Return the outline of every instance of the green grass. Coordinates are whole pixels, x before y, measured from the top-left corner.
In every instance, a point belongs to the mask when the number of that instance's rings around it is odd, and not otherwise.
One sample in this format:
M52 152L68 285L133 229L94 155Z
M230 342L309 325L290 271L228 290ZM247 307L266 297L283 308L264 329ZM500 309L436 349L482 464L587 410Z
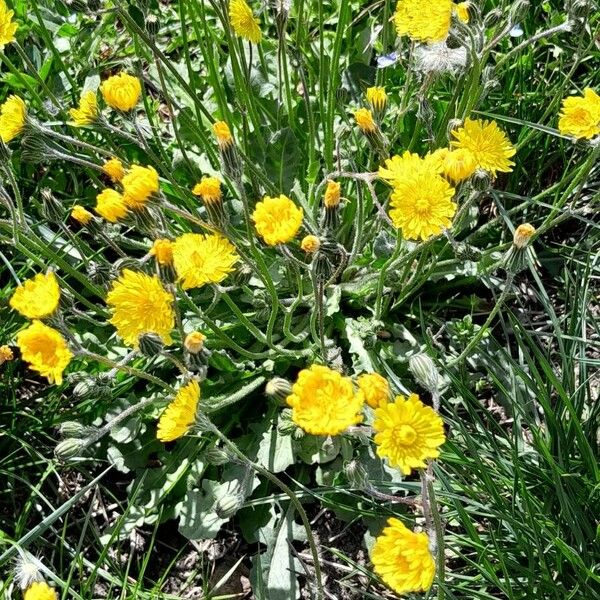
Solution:
M264 195L287 193L304 209L306 232L319 232L323 185L332 172L343 184L345 203L335 238L351 259L343 266L339 250L327 256L339 277L324 290L323 334L349 375L372 369L387 376L395 392L417 391L430 400L408 369L408 358L421 347L433 358L445 382L440 405L449 438L435 467L435 494L444 529L445 574L424 597L444 599L600 599L599 463L598 459L600 330L598 306L598 150L562 137L556 129L561 98L590 86L598 91L598 14L592 8L570 32L552 36L510 53L520 42L563 21L568 13L562 2L535 2L520 8L507 0L476 2L484 16L499 10L499 20L487 23L488 41L512 19L525 33L481 52L464 73L423 84L406 59L410 42L397 39L391 19L396 2L295 0L288 21L278 23L271 8L260 13L264 42L251 48L231 34L222 0L128 3L45 2L14 0L19 42L0 51L0 101L19 93L42 130L12 142L0 165L0 211L0 344L12 343L25 322L6 302L19 282L52 266L60 277L66 326L95 358L76 357L63 386L49 386L18 359L0 368L0 596L20 598L13 570L15 558L26 550L39 559L45 576L64 598L177 599L197 585L208 599L235 597L216 581L233 581L246 572L258 599L292 598L301 587L315 590L314 560L292 561L295 552L311 556L300 517L305 509L317 540L328 593L380 600L391 597L356 551L322 538L319 509L327 510L368 546L391 514L420 526L421 508L386 501L368 491L413 496L421 494L418 475L402 480L375 460L371 446L348 436L322 441L290 431L285 412L261 393L265 381L275 375L293 379L299 369L324 360L314 279L280 250L264 249L243 210ZM206 329L211 356L200 402L219 431L202 431L166 448L155 439L155 423L165 403L165 387L178 387L178 368L164 358L137 355L112 379L109 393L74 394L78 374L94 378L126 355L108 319L105 284L125 265L152 269L152 262L140 263L154 237L135 227L110 227L95 235L74 225L68 214L75 203L91 208L106 183L97 166L108 156L155 166L161 177L164 235L201 230L194 220L206 218L190 190L203 174L221 174L233 216L230 234L254 266L252 276L238 272L219 289L210 287L178 294L185 326ZM389 94L384 157L409 149L420 154L447 144L447 124L467 116L496 119L518 149L513 172L500 176L491 189L475 191L448 238L442 236L389 255L397 233L378 215L373 197L387 207L388 188L354 174L375 172L382 159L355 127L352 114L371 84L385 85ZM79 130L65 123L84 86L95 89L102 77L122 69L141 77L144 92L137 116L108 115L109 123ZM82 458L64 465L54 457L60 423L75 420L98 428L144 397L150 402L88 449ZM215 537L221 524L220 541L230 534L241 541L235 557L244 559L212 577L213 562L203 552L183 576L179 564L201 539ZM225 177L210 125L219 118L230 124L246 171L243 186ZM504 261L517 225L532 222L538 232L522 269L513 276ZM213 503L234 478L245 482L243 507L229 522L216 520ZM255 465L210 465L206 451L227 441L233 441ZM370 486L355 484L346 467L353 458L365 466ZM376 59L395 50L403 57L397 65L377 70ZM26 224L17 222L8 205L25 214ZM477 18L469 31L479 37Z

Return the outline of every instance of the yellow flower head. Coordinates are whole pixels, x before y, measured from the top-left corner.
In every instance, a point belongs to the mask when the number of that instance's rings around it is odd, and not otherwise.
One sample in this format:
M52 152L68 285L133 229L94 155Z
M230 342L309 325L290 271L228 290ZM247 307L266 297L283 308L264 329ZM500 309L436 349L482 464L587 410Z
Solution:
M198 288L210 283L221 283L234 269L234 265L240 259L234 247L229 241L220 235L212 234L207 235L187 233L182 235L175 240L173 250L174 264L177 275L184 289Z
M112 313L110 321L116 328L118 334L126 344L137 349L139 345L139 335L153 333L159 336L165 345L171 344L172 340L170 334L174 326L173 296L165 290L157 277L125 269L120 276L113 284L107 295L106 302Z
M367 88L366 93L366 98L369 103L374 110L382 112L385 107L387 103L387 95L384 87L375 86Z
M245 0L231 0L229 6L229 14L231 25L236 35L256 44L260 42L262 36L260 28L260 22L253 14L251 9Z
M371 553L371 559L375 572L398 596L413 592L420 592L427 591L432 585L435 573L435 563L429 548L429 539L426 533L415 533L411 531L398 518L389 518L386 526L376 540Z
M38 274L31 279L27 280L17 288L9 302L10 306L28 319L40 319L52 315L56 310L58 306L60 298L60 289L53 271L43 274Z
M55 590L46 583L44 582L34 582L26 589L23 596L23 600L58 600L58 596Z
M165 266L173 264L173 247L174 245L172 241L168 239L156 239L153 243L150 253L160 265Z
M367 133L371 133L377 131L377 126L374 121L373 116L370 110L366 108L359 108L354 113L355 121L358 126L362 132Z
M125 73L120 73L117 75L111 76L103 82L100 88L103 97L106 104L115 109L125 112L131 111L138 103L141 93L141 84L138 78Z
M213 131L217 139L217 141L221 149L224 149L230 146L233 142L233 138L229 127L226 122L222 121L216 121L213 126Z
M469 150L475 158L477 167L489 172L493 177L498 172L510 172L514 163L509 159L516 154L516 150L504 132L500 129L495 121L466 119L463 126L453 131L452 135L457 139L450 144L455 148Z
M453 4L452 0L429 0L425 3L421 0L399 0L394 17L396 28L399 35L406 35L415 41L426 42L438 42L446 39L450 28Z
M37 320L33 320L30 326L18 333L16 338L23 360L29 363L30 368L48 379L49 383L61 384L63 379L63 371L67 367L73 356L69 349L65 340L59 332Z
M257 231L267 245L272 246L289 242L296 236L302 224L303 214L302 208L297 207L291 199L282 194L278 197L273 197L265 196L262 201L257 203L252 216Z
M96 199L96 203L95 212L109 222L116 223L119 219L123 219L127 214L128 210L122 195L114 189L107 188L100 193Z
M453 10L458 19L464 23L469 23L470 17L469 13L470 1L464 1L458 3L453 6Z
M92 124L97 120L98 115L97 97L95 91L87 91L82 94L78 108L72 108L69 112L73 120L73 124L77 126L83 126Z
M323 201L326 208L335 208L339 205L341 198L341 183L331 180L329 180L325 191Z
M187 351L191 354L197 354L203 349L206 338L204 334L199 331L193 331L186 336L184 342L184 346Z
M562 107L559 119L559 130L563 135L567 135L579 138L590 139L600 134L600 97L591 88L585 88L583 97L575 96L570 96L562 101Z
M116 183L122 181L125 175L125 170L121 161L117 158L111 158L103 164L102 169L105 174L109 176L112 181Z
M0 365L5 364L3 363L11 361L14 359L14 355L12 349L7 345L4 345L0 346Z
M80 205L75 205L71 211L71 217L79 223L84 226L88 224L93 218L93 215L87 209Z
M434 172L441 172L441 163L437 152L423 159L417 154L405 151L401 156L397 155L385 160L384 166L379 167L379 177L383 179L392 185L408 177L413 171L422 169L425 166L429 166Z
M124 189L123 200L128 207L135 210L141 210L152 195L159 192L159 176L155 169L151 166L145 167L138 165L133 165L122 179L122 184Z
M408 239L419 239L424 240L432 236L441 234L442 230L451 226L452 219L456 211L456 205L452 200L455 190L444 178L439 175L427 160L421 159L414 161L412 157L407 157L406 163L413 164L415 168L406 172L405 177L392 179L393 190L390 202L390 217L397 228L401 230L404 237ZM404 169L400 162L394 166ZM400 172L396 170L395 177Z
M7 99L0 107L0 139L7 144L21 133L25 125L27 114L27 108L23 100L19 96L11 95Z
M305 431L314 435L338 435L351 426L361 422L363 418L360 413L364 402L364 396L355 393L351 379L325 366L313 365L308 369L301 370L292 388L292 392L286 399L288 405L292 407L292 421Z
M201 197L206 204L214 204L222 201L221 183L219 179L215 177L204 177L200 183L196 184L192 191L193 194Z
M399 468L404 475L410 475L412 469L425 467L427 459L437 458L440 454L438 449L445 441L445 437L442 420L432 408L423 404L417 394L412 394L407 398L398 395L394 402L389 402L379 406L375 411L375 419L372 427L376 433L374 440L377 447L377 454L382 458L387 458L390 466Z
M319 250L321 244L319 238L313 235L307 235L302 239L301 244L301 249L305 252L309 254L313 254Z
M17 30L17 23L12 21L14 15L14 11L8 9L8 6L4 0L0 0L0 52L7 45L15 41L15 34Z
M443 174L451 180L455 182L459 182L469 178L474 173L477 168L477 162L472 152L466 148L461 148L448 152L442 162Z
M513 241L514 246L519 249L523 249L529 244L530 238L534 235L536 231L535 227L528 223L525 223L518 226L514 232Z
M186 385L181 388L174 399L168 405L160 417L157 430L157 438L163 442L168 442L176 440L186 434L195 422L196 413L200 397L200 386L196 380L192 380Z
M368 373L358 376L357 383L360 391L363 395L368 405L374 408L381 406L388 402L390 398L390 387L388 381L383 377L376 373Z

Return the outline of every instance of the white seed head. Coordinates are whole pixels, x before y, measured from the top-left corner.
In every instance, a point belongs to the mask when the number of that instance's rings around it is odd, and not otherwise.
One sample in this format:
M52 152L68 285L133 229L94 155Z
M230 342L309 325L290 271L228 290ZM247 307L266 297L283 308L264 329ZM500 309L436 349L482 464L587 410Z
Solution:
M465 68L467 64L467 51L465 47L451 48L444 42L437 43L418 46L415 51L415 65L418 70L424 73L455 73Z

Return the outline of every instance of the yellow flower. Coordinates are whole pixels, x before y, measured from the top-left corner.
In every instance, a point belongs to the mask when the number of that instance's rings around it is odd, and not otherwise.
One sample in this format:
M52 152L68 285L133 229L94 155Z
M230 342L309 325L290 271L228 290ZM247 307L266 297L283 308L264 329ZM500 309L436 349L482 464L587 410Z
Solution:
M308 369L301 370L295 383L292 388L292 392L287 398L287 404L292 407L292 419L294 423L310 434L317 435L338 435L351 426L361 422L363 418L360 413L364 402L364 395L355 393L351 379L325 366L313 365Z
M356 123L361 130L365 133L371 133L377 131L377 126L374 121L373 116L370 110L366 108L360 108L355 111L354 115Z
M478 167L495 176L497 172L510 172L515 163L508 159L515 155L516 150L504 132L500 129L495 121L466 119L463 126L451 133L457 139L450 144L455 148L469 150L475 158Z
M98 116L97 97L95 91L88 91L83 93L80 99L79 107L70 109L70 114L73 120L73 124L77 126L82 126L89 125L95 122Z
M229 6L229 14L231 25L236 35L248 40L253 43L259 43L262 37L259 20L255 18L251 9L245 0L231 0Z
M422 160L415 170L410 172L402 179L396 179L393 183L393 190L390 202L390 216L395 226L402 231L403 236L407 239L418 239L425 240L432 236L441 234L442 230L451 226L452 219L456 211L456 205L452 200L455 191L446 180L435 172L426 161Z
M373 428L376 433L374 440L377 447L377 454L382 458L387 458L390 466L399 468L404 475L410 475L412 469L425 467L427 459L437 458L439 454L438 448L445 442L445 438L442 420L432 408L423 404L417 394L412 394L407 398L398 395L394 402L389 402L378 407L375 411L375 418Z
M100 87L101 92L105 102L112 108L125 112L131 111L138 103L141 93L141 84L138 78L125 73L121 73L110 77L104 81Z
M122 181L125 175L125 170L121 161L117 158L111 158L103 164L102 169L105 174L109 176L112 181L116 183Z
M387 95L384 87L375 86L367 88L366 93L366 98L374 110L379 111L383 111L387 103Z
M44 582L34 582L24 592L23 600L58 600L58 595L54 589Z
M212 204L220 202L222 198L221 185L220 180L214 177L204 177L200 183L196 184L192 191L193 194L201 197L206 204Z
M381 406L388 402L390 398L390 387L388 381L383 377L376 373L368 373L358 376L357 383L360 391L363 395L368 405L374 408Z
M14 359L14 355L12 349L7 345L4 345L0 346L0 365L5 364L3 363L11 361Z
M136 210L142 209L151 196L155 194L159 191L159 176L155 169L151 166L145 167L138 165L133 165L122 179L122 183L124 190L123 199L127 207Z
M157 438L163 442L168 442L176 440L186 434L194 423L197 409L200 397L200 386L196 380L192 380L180 389L175 397L166 408L160 417L157 430Z
M173 296L165 290L157 277L125 269L117 280L113 284L107 295L106 302L111 309L112 317L109 322L116 327L118 335L123 339L125 343L137 349L139 345L139 336L148 333L153 333L159 336L164 344L168 345L172 343L170 334L174 326L175 317L173 307Z
M411 531L397 518L389 518L386 526L376 540L371 553L371 559L375 572L396 594L401 595L413 592L427 591L432 585L435 573L435 563L429 549L429 539L426 533L415 533Z
M453 5L452 0L429 0L425 3L421 0L399 0L394 17L396 28L399 35L406 35L415 41L428 42L438 42L444 40L448 35L451 23L452 9Z
M23 360L29 363L30 368L48 379L49 383L61 384L63 379L63 371L67 367L73 356L69 349L65 340L59 332L36 319L28 327L17 334L17 344L20 350Z
M223 121L216 121L213 126L213 131L215 134L218 143L221 149L225 149L233 143L233 138L229 126Z
M514 246L519 249L525 248L529 243L530 238L534 235L536 231L535 227L528 223L525 223L518 226L514 232L513 241Z
M8 9L7 3L3 0L0 0L0 51L2 51L5 46L15 41L15 34L17 30L17 23L12 21L14 15L14 11Z
M458 19L464 23L469 23L470 17L469 13L470 1L464 1L454 5L453 9Z
M338 182L329 179L324 195L324 204L326 208L334 208L338 206L340 202L341 196L341 184Z
M27 318L32 319L38 319L50 316L55 312L58 306L60 298L60 289L53 271L43 274L38 274L31 279L27 280L17 288L10 300L9 304L14 309Z
M160 265L165 266L173 264L173 247L174 245L172 241L168 239L156 239L153 243L150 253Z
M321 244L319 238L313 235L307 235L302 239L301 244L301 249L305 252L309 254L313 254L319 250Z
M184 342L184 346L187 351L191 354L197 354L203 349L206 338L204 334L199 331L193 331L186 336Z
M239 259L234 247L229 241L221 236L213 234L207 235L187 233L177 238L174 243L173 252L175 270L184 289L198 288L209 283L221 283L234 269L234 265Z
M443 174L454 182L460 182L470 177L475 171L477 167L477 162L472 152L466 148L461 148L448 152L442 162Z
M578 138L590 139L600 134L600 97L591 88L585 88L583 97L575 96L569 96L562 101L562 107L559 120L559 130L564 135L568 135Z
M80 205L75 205L72 209L71 213L71 217L79 223L84 226L88 224L92 220L93 216L87 209Z
M108 221L114 223L126 216L128 211L122 195L114 189L107 188L100 193L96 199L97 201L95 209L96 213Z
M423 159L417 154L405 151L402 156L397 155L385 160L385 166L379 166L379 177L391 184L394 185L396 181L401 181L410 175L413 171L421 169L424 166ZM432 170L438 171L437 165L438 159L435 160L431 159L431 166ZM433 163L437 163L435 169ZM440 165L439 171L442 170Z
M7 144L20 134L24 128L27 115L27 109L23 100L19 96L11 95L7 99L0 107L0 139Z
M291 199L282 194L278 197L273 197L265 196L262 201L257 203L252 216L257 231L267 245L274 246L291 241L297 234L302 224L303 214L302 208L297 207Z

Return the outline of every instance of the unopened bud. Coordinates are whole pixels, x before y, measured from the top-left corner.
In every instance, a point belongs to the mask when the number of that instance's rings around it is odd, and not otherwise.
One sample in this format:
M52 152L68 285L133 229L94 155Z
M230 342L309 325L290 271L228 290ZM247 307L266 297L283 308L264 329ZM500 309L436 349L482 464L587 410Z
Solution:
M228 494L218 500L215 506L215 511L218 517L222 519L227 519L235 515L241 507L243 503L243 498L238 494L232 493L234 494Z
M382 230L377 235L374 240L373 247L373 251L376 258L389 258L393 253L396 246L396 239L386 231Z
M79 422L75 421L66 421L61 423L59 427L59 431L62 437L67 438L76 438L80 439L89 436L90 433L95 430L95 428L91 428L84 425Z
M231 461L229 454L223 450L215 447L213 447L205 452L204 457L208 463L215 466L219 466L227 463Z
M439 390L440 379L440 375L434 363L430 357L424 353L420 353L410 357L409 362L409 368L415 379L422 387L431 392L435 392Z
M55 455L58 460L65 461L75 457L80 456L86 445L83 440L76 438L67 438L59 443L55 448Z
M206 337L204 334L198 331L193 331L187 335L184 341L184 346L187 352L191 354L197 354L203 350Z
M0 365L4 364L6 362L12 361L14 357L14 354L11 348L7 345L4 345L0 346Z
M454 118L449 120L446 130L447 139L450 141L454 140L453 132L459 128L463 125L463 120Z
M491 177L489 173L481 169L477 169L473 175L471 179L471 184L475 190L482 192L486 191L490 188L491 184Z
M162 352L164 348L163 342L160 336L155 333L147 333L140 335L138 339L140 352L145 356L150 358L154 357Z
M64 210L62 204L55 198L50 189L45 188L41 190L42 204L42 213L44 218L51 223L54 223L62 221Z
M292 384L287 380L280 377L275 377L268 382L265 387L265 394L284 405L286 398L292 393Z
M535 234L536 230L531 224L527 223L518 226L514 234L513 239L513 243L516 248L521 249L525 248L529 243L531 237Z
M344 467L344 471L347 479L350 484L353 488L362 488L368 480L368 476L366 471L362 465L355 459L348 462Z
M319 238L313 235L307 235L302 239L301 244L301 249L308 254L313 254L319 250L321 244Z

